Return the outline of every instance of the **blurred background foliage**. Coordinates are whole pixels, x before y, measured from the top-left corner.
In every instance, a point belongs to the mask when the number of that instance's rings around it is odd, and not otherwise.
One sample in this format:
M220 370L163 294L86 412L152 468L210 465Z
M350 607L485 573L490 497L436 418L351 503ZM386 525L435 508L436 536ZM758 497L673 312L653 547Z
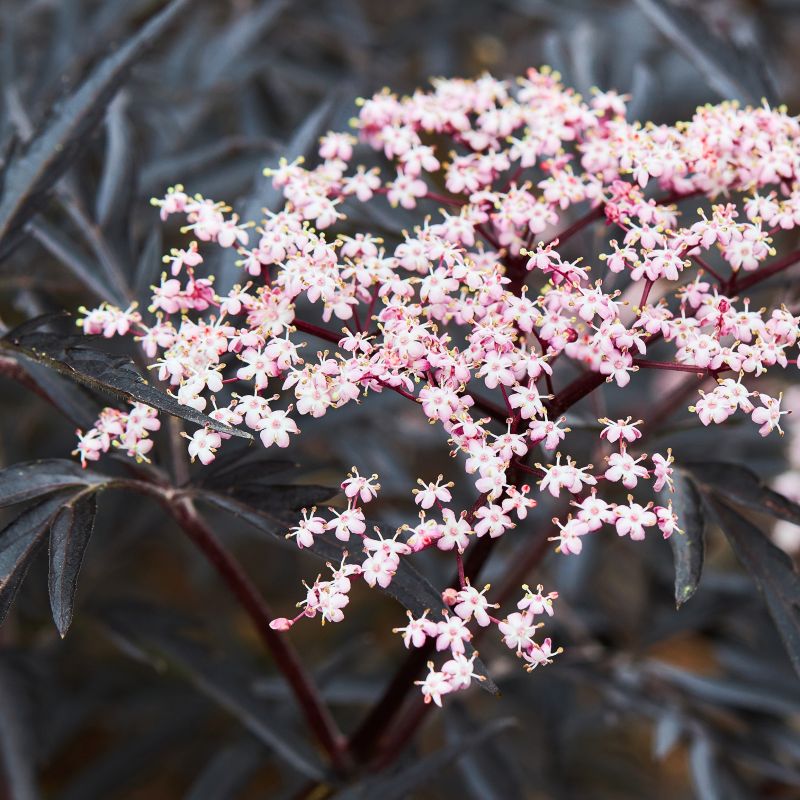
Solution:
M531 0L195 0L141 58L52 191L27 221L0 266L0 316L8 327L36 314L107 300L142 299L161 269L160 255L177 242L177 230L161 227L148 199L174 183L230 203L247 219L278 200L260 169L280 157L311 153L319 134L348 125L356 98L386 86L408 93L432 76L516 75L547 62L581 92L595 85L632 93L632 115L662 123L688 117L696 105L727 98L785 103L800 110L800 5L788 0L629 1ZM560 590L562 600L548 633L568 651L551 667L527 676L509 654L488 643L481 653L503 692L499 700L475 690L434 716L387 775L367 779L340 796L510 798L790 798L800 796L800 688L760 598L718 531L708 535L707 567L698 592L679 612L674 606L672 555L664 541L591 540L579 559L551 557L527 580ZM285 690L246 620L214 575L153 502L105 497L81 577L75 623L63 642L48 617L45 558L36 562L11 614L0 630L0 738L8 797L64 800L300 797L308 783L263 741L248 715L265 712L289 733L301 728ZM6 0L0 3L0 140L5 160L49 119L60 98L112 49L124 43L162 4L148 0ZM385 491L375 515L392 526L414 518L409 492L417 476L448 470L446 441L393 395L310 422L288 456L299 465L286 481L336 486L350 465L379 473ZM381 596L357 589L342 625L297 627L292 635L347 731L356 726L403 656L400 641L389 631L403 619L402 609ZM67 454L74 447L73 426L38 397L0 375L0 464ZM277 613L288 613L319 565L300 552L280 549L229 517L208 515L216 531L235 550ZM658 446L673 445L681 456L743 461L766 477L782 472L786 455L778 445L730 427L725 434L681 430L680 412ZM136 619L150 644L161 641L151 627L179 611L195 621L184 656L153 657L158 646L136 647L137 631L121 633L114 625L115 608L147 603ZM547 525L555 509L543 503L532 521L502 542L484 578L493 582L516 563L537 526ZM376 211L376 217L350 221L396 238L414 219ZM220 667L219 684L246 690L241 703L209 690L202 671L211 663ZM434 556L422 565L433 582L443 586L451 564ZM233 263L218 263L222 282L236 278ZM797 291L787 284L771 290L796 303ZM576 431L593 418L590 409L572 421ZM642 382L641 399L666 387ZM591 231L575 247L591 252Z

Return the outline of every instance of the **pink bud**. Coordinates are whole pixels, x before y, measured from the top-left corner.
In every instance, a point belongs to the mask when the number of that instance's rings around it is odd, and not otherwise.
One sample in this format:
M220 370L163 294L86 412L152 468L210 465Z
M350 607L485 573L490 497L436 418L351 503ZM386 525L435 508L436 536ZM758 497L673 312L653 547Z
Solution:
M455 605L457 601L457 590L451 587L446 589L442 593L442 599L445 604L449 606Z
M287 631L292 627L293 621L286 618L277 618L269 622L270 628L274 630L281 631Z

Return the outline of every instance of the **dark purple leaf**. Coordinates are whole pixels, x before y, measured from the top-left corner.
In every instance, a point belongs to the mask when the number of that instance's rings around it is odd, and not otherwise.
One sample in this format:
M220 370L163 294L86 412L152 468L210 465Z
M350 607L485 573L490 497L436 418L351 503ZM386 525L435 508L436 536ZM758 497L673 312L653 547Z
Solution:
M95 219L104 230L123 227L127 219L130 206L135 199L137 182L136 155L133 145L133 135L126 111L129 100L127 92L123 91L117 95L109 105L106 118L106 150L103 169L97 193L95 211ZM119 230L120 235L124 236L127 231Z
M0 533L0 623L1 625L25 576L36 553L43 542L45 533L52 519L59 509L73 494L68 491L62 491L25 510Z
M77 427L85 430L91 427L97 419L100 409L99 405L85 388L69 380L50 369L23 356L19 356L18 362L32 380L58 410L73 424Z
M678 518L678 524L684 533L674 533L668 540L673 553L675 569L675 595L676 605L679 609L696 592L703 568L705 543L705 523L702 506L702 501L694 485L677 470L674 476L675 492L673 499L673 506Z
M116 290L96 268L95 263L73 240L55 225L40 217L30 222L27 227L32 236L45 250L62 264L99 300L107 300L118 295Z
M308 157L314 152L318 138L324 131L329 118L335 106L335 97L328 97L312 110L296 130L282 151L282 156L290 161L300 157ZM259 176L255 180L243 214L244 219L260 219L263 214L262 208L273 210L283 203L282 192L273 186L271 177Z
M691 475L693 481L703 490L711 491L743 507L800 525L800 505L790 500L766 486L758 475L747 468L737 464L718 462L690 462L682 465Z
M738 558L754 579L765 600L796 671L800 674L800 577L794 569L792 562L786 554L772 543L758 528L730 507L713 497L707 497L706 501L714 519L727 536Z
M7 166L3 176L3 191L0 200L0 251L8 241L32 215L45 194L64 173L90 139L90 134L102 118L106 108L125 79L131 67L175 19L185 11L191 0L173 0L153 17L125 43L99 63L82 84L60 104L56 106L43 128L38 132L24 150L16 155Z
M199 76L199 89L206 88L226 79L234 65L241 62L243 53L247 53L258 47L275 21L288 5L288 0L270 0L258 4L248 10L234 16L232 22L222 30L208 43L210 49L216 56L212 59L205 59L202 63L203 70Z
M264 485L254 482L249 482L230 485L225 493L257 509L263 509L267 511L281 509L283 513L312 507L331 498L339 490L317 485Z
M88 543L92 533L97 509L97 496L93 493L80 493L58 511L52 522L49 543L49 594L53 618L61 636L64 637L72 621L74 599L77 583L77 579Z
M132 361L127 357L114 355L89 347L90 337L67 336L46 332L19 333L12 331L0 340L0 350L23 355L58 372L91 389L129 403L140 402L170 414L209 428L238 437L252 440L252 435L245 431L222 424L208 416L178 402L176 398L147 383L140 375Z
M158 283L158 276L163 266L162 259L162 228L156 224L147 236L134 269L135 273L133 281L134 291L134 296L144 302L149 302L152 295L151 285Z
M140 178L144 191L159 192L179 175L186 180L213 167L225 169L228 162L236 163L236 157L242 155L249 156L253 154L261 158L264 154L273 152L282 147L278 141L261 135L251 137L243 135L235 135L216 140L211 143L189 151L181 151L147 165L142 171ZM249 160L242 165L249 166Z
M745 709L764 714L782 716L789 712L800 713L800 687L795 687L793 691L787 692L783 686L774 687L767 681L749 683L741 680L724 677L697 675L666 663L652 662L646 664L646 672L670 683L693 695L701 700L711 704Z
M522 800L526 795L520 779L520 773L506 744L501 740L491 738L456 761L456 765L467 790L465 794L468 798L484 800ZM445 708L445 726L448 745L463 741L481 727L481 722L477 715L470 714L466 705L452 698Z
M229 447L223 450L219 455L198 477L197 484L214 488L227 487L244 480L251 481L255 480L264 481L276 474L284 473L296 469L298 465L294 462L269 456L263 449L239 447L234 451L233 442Z
M637 4L645 15L662 34L693 63L714 90L726 99L737 99L756 105L764 98L775 101L775 91L769 78L764 62L764 53L753 47L745 51L733 42L722 38L709 28L699 13L689 5L679 5L663 0L636 0Z
M110 479L89 469L82 469L78 463L65 459L46 459L20 463L0 470L0 507L11 505L36 497L58 491L70 487L100 486Z

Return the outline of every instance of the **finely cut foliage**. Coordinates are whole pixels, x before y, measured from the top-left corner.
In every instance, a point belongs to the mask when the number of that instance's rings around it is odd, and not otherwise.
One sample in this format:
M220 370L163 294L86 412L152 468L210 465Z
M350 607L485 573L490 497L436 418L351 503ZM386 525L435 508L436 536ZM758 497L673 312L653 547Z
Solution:
M636 799L794 797L800 784L800 574L800 389L796 380L800 333L800 119L797 115L797 11L778 0L692 4L671 0L409 0L399 5L350 0L163 0L32 2L0 1L0 410L0 794L17 800L327 798Z

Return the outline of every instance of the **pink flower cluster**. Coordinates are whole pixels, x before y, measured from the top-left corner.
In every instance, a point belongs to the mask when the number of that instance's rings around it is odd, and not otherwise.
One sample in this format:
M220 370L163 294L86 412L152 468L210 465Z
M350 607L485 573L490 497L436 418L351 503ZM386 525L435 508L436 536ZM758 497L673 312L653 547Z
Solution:
M140 403L135 403L127 414L113 408L104 408L94 426L85 433L78 431L78 445L72 454L80 457L82 466L86 467L88 461L96 461L113 446L122 450L126 455L139 461L148 460L147 455L153 447L153 440L148 437L150 433L159 430L161 424L155 409Z
M765 393L762 378L770 370L796 364L800 319L787 307L755 309L742 291L800 260L800 253L776 261L772 237L800 225L800 122L783 108L704 105L688 122L665 126L626 120L626 96L598 91L583 99L544 67L511 82L485 75L475 80L436 79L431 89L400 98L386 89L361 102L352 133L331 132L322 137L314 167L297 158L266 171L286 201L253 229L226 206L174 186L156 203L164 220L177 215L195 239L164 257L171 270L153 290L150 318L106 305L84 313L86 333L131 334L140 342L156 376L182 403L258 433L264 446L289 447L302 416L318 417L374 393L394 392L413 402L430 422L442 426L461 469L457 477L479 495L469 510L453 508L453 482L421 476L413 493L420 522L402 527L392 539L369 536L362 506L373 499L379 486L354 470L342 485L348 506L321 517L311 508L289 534L302 549L328 531L344 542L357 536L365 557L330 567L332 578L313 582L295 620L278 619L273 627L287 629L302 616L340 621L354 575L382 588L390 585L401 560L429 547L454 554L459 570L459 587L444 594L451 611L438 620L423 614L400 630L409 648L431 640L451 657L420 684L427 701L469 685L475 676L465 649L473 628L496 624L505 643L531 667L550 661L551 641L534 642L535 615L551 612L551 598L528 592L516 611L501 620L489 615L489 601L464 576L462 556L475 538L504 536L538 503L521 474L535 476L539 490L559 499L565 492L575 512L555 521L559 552L580 553L583 537L608 525L634 540L656 528L666 538L679 528L670 502L659 506L647 495L671 489L672 453L640 453L641 420L600 418L593 466L566 452L566 410L606 383L624 390L641 370L668 370L716 381L712 391L699 391L691 408L703 425L722 423L738 410L750 416L763 437L780 428L781 398ZM343 224L354 205L386 203L419 213L419 224L391 241ZM204 263L200 242L236 251L243 282L218 295L212 276L197 276ZM101 418L97 430L81 436L81 458L95 459L113 435L135 458L146 458L147 442L113 432ZM567 242L596 220L606 222L599 252L570 258ZM189 455L210 463L227 436L201 428L190 437ZM665 354L658 361L648 357L657 346ZM321 340L317 348L300 337Z

